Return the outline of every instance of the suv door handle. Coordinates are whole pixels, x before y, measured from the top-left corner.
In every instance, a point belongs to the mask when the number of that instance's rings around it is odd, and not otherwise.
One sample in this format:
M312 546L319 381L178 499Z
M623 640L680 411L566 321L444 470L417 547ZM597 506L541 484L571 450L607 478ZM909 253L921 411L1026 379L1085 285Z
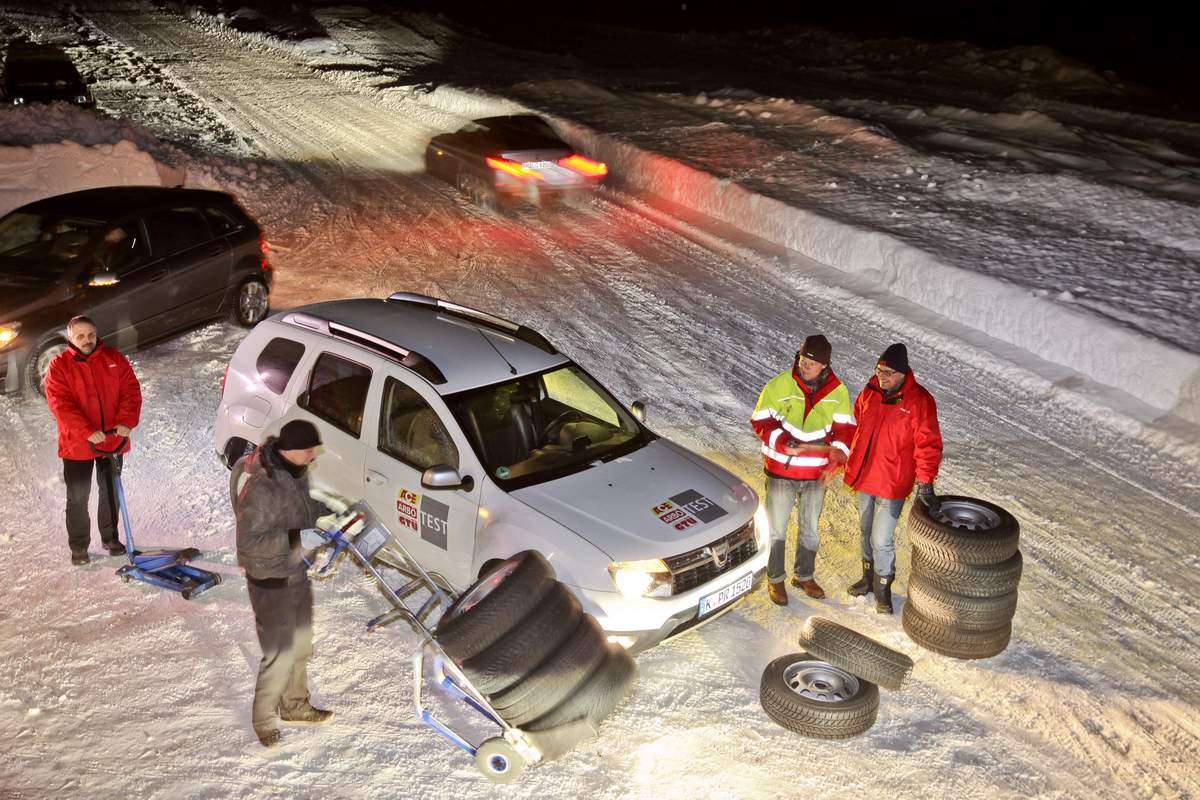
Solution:
M370 469L367 470L366 479L367 483L374 484L385 485L387 482L387 476L377 471Z

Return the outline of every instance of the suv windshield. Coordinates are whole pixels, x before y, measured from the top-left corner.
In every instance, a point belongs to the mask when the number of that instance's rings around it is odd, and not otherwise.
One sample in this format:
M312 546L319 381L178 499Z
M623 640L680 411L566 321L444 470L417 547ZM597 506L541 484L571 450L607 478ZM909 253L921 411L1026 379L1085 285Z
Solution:
M6 262L8 268L20 266L28 275L59 276L78 268L83 262L82 258L90 246L94 246L101 231L101 224L95 221L21 212L17 212L0 219L0 263Z
M571 364L555 369L447 397L448 404L480 460L502 488L514 489L550 480L581 470L599 460L609 460L641 448L654 437L579 366Z

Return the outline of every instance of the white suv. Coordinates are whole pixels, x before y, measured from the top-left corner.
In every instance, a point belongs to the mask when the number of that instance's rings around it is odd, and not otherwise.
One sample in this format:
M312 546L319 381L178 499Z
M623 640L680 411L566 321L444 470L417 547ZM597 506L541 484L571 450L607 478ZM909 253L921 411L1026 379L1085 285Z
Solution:
M423 295L400 292L386 299L350 299L313 304L266 319L242 341L228 367L216 423L216 449L228 466L291 419L308 419L320 428L325 450L314 466L312 485L366 501L420 564L460 591L498 562L528 548L539 551L613 639L637 651L717 616L762 582L768 553L765 525L755 523L758 496L750 486L719 466L655 434L639 422L643 409L626 410L592 377L530 328Z

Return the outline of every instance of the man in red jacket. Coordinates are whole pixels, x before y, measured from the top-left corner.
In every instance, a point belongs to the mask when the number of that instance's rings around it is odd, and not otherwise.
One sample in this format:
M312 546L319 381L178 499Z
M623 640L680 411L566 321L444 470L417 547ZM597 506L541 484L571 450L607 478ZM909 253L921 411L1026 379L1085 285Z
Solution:
M904 501L912 491L914 480L918 482L918 498L935 514L939 506L933 488L942 456L942 442L934 399L915 379L910 368L905 344L897 343L888 347L878 361L874 374L855 401L854 416L858 424L845 468L844 483L857 492L860 523L863 578L848 588L849 595L859 596L874 592L877 612L892 614L891 587L895 573L894 533Z
M111 556L126 552L117 535L118 514L112 480L111 463L106 459L97 459L94 448L122 453L129 451L128 435L139 422L142 399L139 383L127 359L116 350L99 341L95 324L88 317L76 316L68 324L68 348L51 362L44 385L47 402L59 428L58 454L63 461L67 491L66 524L72 564L83 565L89 563L90 521L88 512L93 465L97 476L99 503L97 521L103 544Z

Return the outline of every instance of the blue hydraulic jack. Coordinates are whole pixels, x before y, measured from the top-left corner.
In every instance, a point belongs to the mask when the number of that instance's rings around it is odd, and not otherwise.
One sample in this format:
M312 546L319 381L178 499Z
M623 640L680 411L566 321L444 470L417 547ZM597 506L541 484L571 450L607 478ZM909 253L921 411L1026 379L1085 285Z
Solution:
M127 438L120 436L120 441L114 451L105 451L92 446L97 455L110 461L113 486L116 492L125 533L126 552L130 563L119 568L115 573L124 581L138 580L163 588L178 592L186 601L220 583L220 575L185 563L200 556L200 551L194 548L136 551L121 478L122 464L117 455ZM110 430L105 432L114 436L116 432Z

